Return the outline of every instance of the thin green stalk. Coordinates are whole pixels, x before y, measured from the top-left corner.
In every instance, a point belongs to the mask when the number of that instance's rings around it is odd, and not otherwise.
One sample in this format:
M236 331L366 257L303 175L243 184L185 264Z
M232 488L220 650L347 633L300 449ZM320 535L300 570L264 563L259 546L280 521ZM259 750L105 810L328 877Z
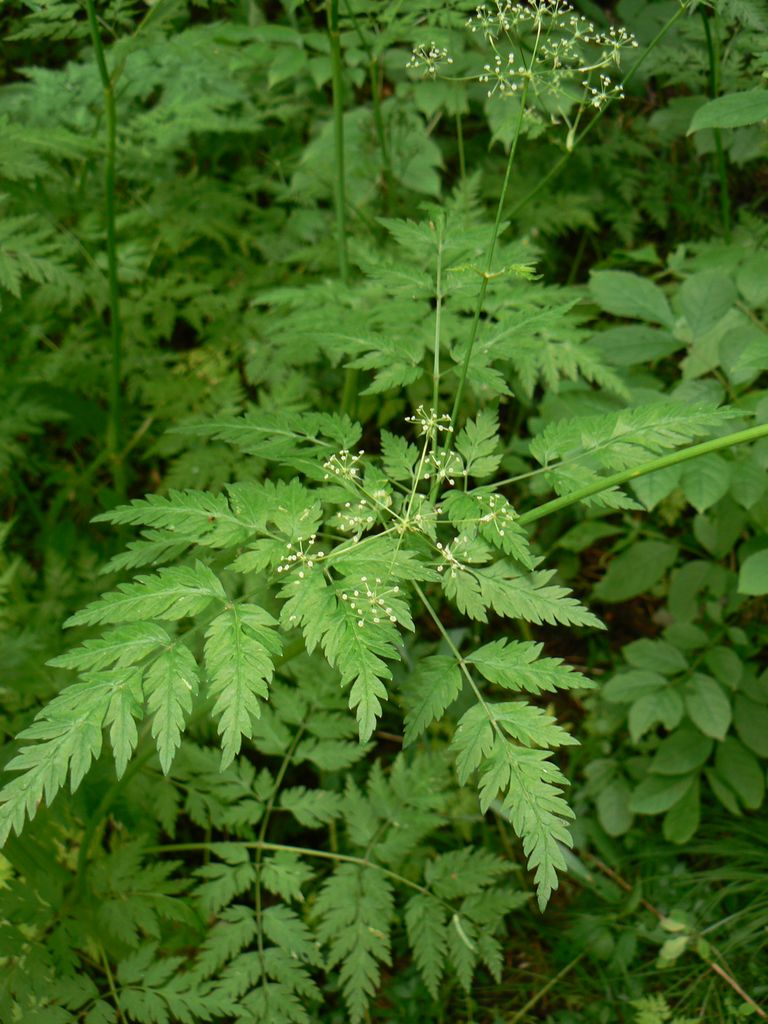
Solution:
M339 22L339 0L326 0L327 31L330 45L334 150L335 157L334 196L339 274L343 284L349 284L349 264L347 242L344 130L343 120L344 106L343 77ZM342 411L354 418L357 404L358 369L348 368L345 373L341 403Z
M650 461L639 466L604 477L594 483L568 494L545 503L521 515L517 521L522 525L529 524L615 486L619 486L653 472L688 461L696 457L760 439L768 435L768 424L763 424L688 447Z
M466 167L462 114L457 112L455 116L456 128L457 148L458 152L460 180L463 187L466 182Z
M719 190L723 233L726 241L730 241L731 233L731 206L726 161L722 140L722 131L716 127L713 131L715 144L717 168L719 180ZM700 12L703 22L708 52L710 97L714 100L719 94L720 89L719 58L719 49L715 45L711 29L710 18L706 10L701 7Z
M380 76L381 66L371 46L362 31L351 7L350 0L345 0L346 12L357 35L362 49L366 52L369 64L369 76L374 122L382 158L385 192L384 199L385 209L389 209L394 197L394 179L392 170L391 159L383 118L381 104L381 84Z
M451 415L452 423L456 426L472 352L476 341L481 316L489 283L492 278L492 269L493 259L502 221L504 207L527 100L528 80L527 78L520 98L520 109L509 154L503 183L497 206L496 216L483 274L466 352L461 368L458 386ZM448 433L444 449L448 451L452 434Z
M572 153L600 120L608 107L601 108L577 136L572 147L563 154L529 192L524 195L507 213L510 218L514 217L558 175L570 158ZM659 31L647 47L630 68L622 83L626 86L630 82L648 56L663 38L688 9L688 3L682 3L677 11Z
M437 239L437 255L435 301L436 302L435 315L433 377L433 390L432 407L437 413L439 400L440 356L441 336L441 318L443 297L442 284L442 265L444 241L444 223L443 216L439 215L435 228ZM433 440L433 449L437 451L437 430Z
M432 896L452 911L456 911L453 905L443 900L429 889L375 862L362 857L337 853L316 849L263 841L237 842L242 848L271 852L286 852L317 859L323 859L337 862L354 864L372 869L397 882L422 894ZM156 854L167 853L200 852L215 848L219 843L190 842L186 843L151 846L145 848L145 853Z
M112 354L109 393L109 416L107 432L107 451L109 452L114 486L119 499L125 496L124 466L120 455L121 413L122 322L121 318L116 239L115 194L116 172L116 141L117 119L114 84L107 67L104 48L100 33L94 0L86 0L86 5L90 32L104 95L106 127L106 156L104 180L109 294L110 332Z
M369 66L369 74L374 122L382 158L384 185L384 206L387 211L391 209L395 195L395 189L391 160L382 111L381 96L380 66L377 58L371 56Z
M511 1017L508 1020L507 1024L518 1024L554 986L560 982L586 955L586 951L583 951L568 963L528 1000L524 1006Z

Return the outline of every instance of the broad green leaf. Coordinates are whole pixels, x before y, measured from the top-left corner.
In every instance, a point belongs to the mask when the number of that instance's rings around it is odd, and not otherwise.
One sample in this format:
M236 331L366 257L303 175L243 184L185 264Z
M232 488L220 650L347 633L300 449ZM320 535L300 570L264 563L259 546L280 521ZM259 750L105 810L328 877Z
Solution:
M665 675L674 675L686 670L689 662L679 649L672 644L662 640L652 640L645 637L625 645L622 649L622 653L627 662L635 668L656 672Z
M736 282L739 290L749 304L754 307L760 307L768 305L768 276L765 271L766 261L768 254L764 251L747 258L740 267L736 276Z
M738 796L745 808L755 810L761 806L765 792L765 770L753 753L744 746L735 737L728 737L718 745L715 758L715 772Z
M698 777L677 803L668 810L663 821L663 836L669 842L680 844L687 842L694 834L698 828L700 817L700 785Z
M674 318L667 299L661 288L650 280L629 272L607 270L592 272L589 285L593 297L602 309L617 316L643 320L672 327L674 323Z
M759 596L768 593L768 548L749 555L742 563L739 571L738 592L742 594Z
M744 745L760 757L768 758L768 707L741 695L737 695L734 704L734 723L737 734Z
M629 730L633 741L637 742L654 724L661 723L668 732L677 727L682 719L684 712L683 700L676 690L668 688L647 694L632 704L628 717Z
M637 542L612 560L605 575L594 588L593 592L596 599L605 603L617 603L631 599L652 589L663 577L676 560L678 548L676 544L662 541L646 540Z
M145 677L145 687L148 709L153 716L152 734L156 741L162 770L167 774L180 743L187 717L191 711L194 697L198 690L198 668L195 660L189 649L181 643L176 643L161 654L151 665Z
M710 677L696 672L685 686L684 691L685 708L692 721L704 735L720 740L724 739L731 724L732 712L730 700L718 683Z
M713 748L713 740L685 723L661 743L651 764L651 772L659 775L674 776L685 774L699 768L706 762Z
M617 837L625 834L631 826L633 821L633 814L629 809L629 803L631 792L626 782L620 779L615 779L601 789L596 802L598 818L601 826L610 836Z
M695 338L704 334L715 326L733 306L738 297L736 289L730 276L722 270L705 270L686 279L679 290L679 298L683 313Z
M694 784L697 778L697 773L671 777L656 775L649 775L636 787L629 801L629 808L633 813L654 815L667 811L682 799Z
M683 492L690 503L700 513L705 511L723 497L729 490L731 483L731 464L721 456L713 452L693 460L682 469L681 480Z
M707 102L695 112L687 132L688 136L703 129L719 128L719 129L740 127L755 124L768 119L768 89L758 87L747 91L730 93Z
M602 689L602 696L611 703L630 703L646 695L660 691L669 686L668 680L657 672L637 669L620 673L612 677Z
M454 657L436 655L425 659L420 662L413 676L406 685L405 694L407 711L405 717L404 746L410 745L425 731L430 724L440 718L446 709L459 695L462 685L462 676Z

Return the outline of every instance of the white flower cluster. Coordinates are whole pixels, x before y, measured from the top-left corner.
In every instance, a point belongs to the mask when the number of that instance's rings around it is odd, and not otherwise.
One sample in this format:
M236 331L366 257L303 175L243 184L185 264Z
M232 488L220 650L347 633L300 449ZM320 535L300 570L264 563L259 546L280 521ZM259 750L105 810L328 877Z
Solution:
M448 481L450 486L455 486L455 477L464 474L464 466L460 457L456 453L443 451L436 454L430 454L428 464L429 468L422 474L424 480L428 480L434 476L441 482Z
M487 504L488 510L478 520L479 524L486 525L494 525L500 537L505 537L505 526L510 525L519 517L516 512L503 496L493 495L478 495L478 501L482 506Z
M341 600L348 603L350 608L357 617L357 626L362 629L368 620L377 625L383 621L387 621L394 624L397 620L394 609L388 602L389 597L399 594L399 586L389 588L383 587L381 578L376 577L373 581L363 574L357 587L340 593Z
M362 499L354 504L350 502L345 502L343 510L338 513L337 524L342 531L360 536L367 529L375 524L376 518L368 501Z
M451 421L451 417L447 414L440 414L434 409L425 410L424 406L420 405L413 416L406 417L406 422L413 423L419 427L419 434L423 436L427 435L432 436L439 432L444 432L451 433L453 429Z
M622 88L610 81L606 69L611 66L620 67L623 50L637 47L638 43L624 27L611 27L604 33L584 16L575 13L567 0L495 0L494 7L484 2L466 22L471 31L483 35L492 52L492 59L485 64L477 80L487 87L488 96L511 96L527 85L530 98L538 98L553 122L563 121L569 126L569 144L572 140L583 108L599 109L612 99L623 98ZM573 86L584 88L580 100L575 98ZM524 57L516 62L512 46ZM575 116L568 113L574 106L579 108Z
M345 449L341 449L338 454L332 456L322 465L325 472L324 479L328 479L333 475L349 481L355 481L359 479L360 473L357 466L365 452L360 449L356 455Z
M443 559L443 563L437 566L437 572L442 574L447 568L450 576L455 578L459 571L466 570L466 566L458 560L451 549L451 545L444 545L438 541L436 545ZM459 543L459 538L455 539L454 543Z
M584 80L582 84L587 91L589 104L596 109L599 109L607 103L609 99L615 98L620 100L624 98L623 87L619 84L614 84L608 75L601 73L598 80L598 87L592 86L589 80Z
M430 77L435 77L440 64L452 64L453 60L445 48L439 47L434 43L418 45L413 49L411 57L406 65L406 69L421 70L424 75Z
M300 540L297 545L286 543L286 554L283 562L277 566L277 574L288 573L293 568L300 566L298 573L300 579L305 578L305 568L311 570L317 561L325 557L325 552L321 550L313 553L309 550L316 541L316 534L312 534L306 541L306 549L304 546L304 542Z

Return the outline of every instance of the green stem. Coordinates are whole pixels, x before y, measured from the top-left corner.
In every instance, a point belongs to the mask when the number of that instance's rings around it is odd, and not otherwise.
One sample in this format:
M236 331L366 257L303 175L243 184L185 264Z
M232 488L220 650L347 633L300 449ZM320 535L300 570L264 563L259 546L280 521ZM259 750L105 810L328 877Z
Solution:
M459 164L460 180L463 187L466 183L466 167L462 114L457 112L455 116L456 126L456 131L457 145Z
M343 75L339 23L339 0L326 0L327 31L330 44L334 150L335 155L334 198L339 274L343 285L349 284L349 264L347 244L344 132L343 118L344 108ZM356 414L358 381L358 369L348 368L345 372L341 403L342 411L354 418Z
M509 218L513 218L557 176L569 160L573 151L590 132L599 121L608 108L602 107L576 137L573 144L538 182L538 183L515 204L508 213ZM622 83L626 86L630 82L648 56L663 38L688 9L688 3L683 3L676 12L659 31L647 47L630 68Z
M508 1020L508 1024L516 1024L524 1018L546 994L574 968L586 955L586 951L580 953L555 975L527 1001L525 1005Z
M122 326L118 277L115 212L116 146L117 117L113 80L108 71L103 44L101 38L94 0L86 0L86 5L90 32L104 95L106 127L106 156L104 180L109 294L110 330L112 355L109 394L109 418L107 432L107 450L110 456L114 486L119 499L125 496L124 466L120 454L121 420L121 390Z
M699 456L714 452L740 444L747 443L768 436L768 424L763 424L688 447L650 461L639 466L604 477L592 484L543 504L521 515L517 521L522 525L526 525L592 496L613 487L619 486L650 473L690 460Z
M394 179L382 111L381 98L380 66L377 58L370 56L369 73L374 121L382 157L384 185L384 203L385 211L391 210L395 196Z
M440 357L441 335L441 319L443 295L442 288L442 265L444 241L444 226L443 215L439 214L435 227L437 238L437 254L435 299L436 303L435 314L433 374L433 390L432 407L437 413L439 400ZM433 450L437 452L437 430L433 440Z
M362 857L342 854L316 849L263 841L237 842L237 844L245 849L251 849L269 852L286 852L308 857L358 865L372 869L407 887L438 900L454 912L455 908L438 897L429 889L375 862ZM189 852L201 852L211 849L215 850L218 843L191 842L187 843L151 846L145 848L145 852L155 854Z
M520 109L509 154L502 188L497 206L496 216L483 274L466 352L461 368L458 386L451 415L455 431L472 353L478 333L480 319L484 304L492 269L493 259L502 221L504 207L527 100L528 80L527 78L520 99ZM445 452L449 450L451 439L453 435L449 432L446 436Z
M717 169L718 173L721 214L724 238L729 242L731 237L731 207L725 154L722 142L722 131L717 127L713 132L715 144ZM719 50L716 48L711 29L710 18L706 10L702 7L700 11L703 23L708 51L710 96L713 100L719 95L720 87L719 60Z

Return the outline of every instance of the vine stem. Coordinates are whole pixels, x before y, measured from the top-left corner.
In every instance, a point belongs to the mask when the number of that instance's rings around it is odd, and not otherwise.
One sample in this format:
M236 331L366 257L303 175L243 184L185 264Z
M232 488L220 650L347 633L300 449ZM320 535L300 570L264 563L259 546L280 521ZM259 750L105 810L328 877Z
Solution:
M108 274L111 353L111 369L109 389L109 415L106 439L115 490L119 498L125 498L124 464L120 452L121 424L122 324L121 316L116 237L115 191L116 187L116 143L117 121L114 81L108 70L95 7L95 0L86 0L87 17L98 70L103 89L106 127L106 154L104 180Z
M618 486L656 471L691 460L697 457L768 436L768 423L766 423L688 447L645 463L639 466L604 477L592 484L543 504L519 516L517 522L524 526L610 488Z

